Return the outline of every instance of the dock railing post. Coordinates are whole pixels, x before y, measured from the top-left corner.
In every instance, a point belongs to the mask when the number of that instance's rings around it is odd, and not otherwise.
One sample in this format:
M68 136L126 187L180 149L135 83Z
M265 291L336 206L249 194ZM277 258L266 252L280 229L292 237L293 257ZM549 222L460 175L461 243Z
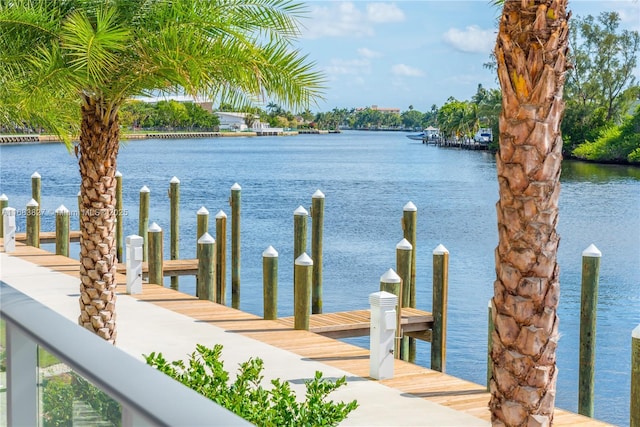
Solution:
M180 181L175 175L170 181L169 191L170 205L170 259L175 260L179 259L179 215L180 193ZM177 290L179 286L179 280L178 276L171 276L171 288Z
M70 241L69 229L70 223L70 212L64 205L60 205L55 211L56 219L56 254L66 256L64 257L69 257Z
M150 190L147 186L143 186L140 190L139 211L139 227L138 234L143 237L144 241L143 246L143 261L147 261L148 257L148 228L149 216L150 194Z
M241 266L241 244L240 240L241 234L241 228L240 224L241 218L241 187L238 183L234 183L231 188L230 204L231 208L231 262L232 266L231 279L232 307L238 309L240 305L240 286L241 282L240 278Z
M32 199L36 201L38 205L39 210L41 205L41 175L36 171L31 175L32 193ZM40 213L38 213L37 220L38 240L39 238L39 234L41 230L41 220Z
M4 250L5 252L10 253L15 251L15 247L16 221L16 209L11 207L6 207L2 209L3 234Z
M447 315L448 285L448 275L449 253L447 249L442 245L438 245L433 252L433 303L432 308L434 320L431 347L431 364L430 369L445 372L446 360L446 337Z
M163 280L163 231L155 221L148 229L148 283L153 284L164 285Z
M143 251L143 245L144 239L140 236L134 235L126 236L126 294L138 294L142 293L142 273Z
M601 253L593 243L582 252L582 272L581 295L580 324L579 377L578 400L578 413L593 418L594 410L595 357L598 288Z
M215 240L207 231L197 240L200 247L198 262L198 278L197 282L198 290L198 298L202 300L207 300L215 302L215 294L216 290L215 279L216 275L215 268Z
M299 330L309 330L309 320L311 305L311 285L313 262L311 258L305 252L298 257L295 261L295 265L294 304L294 329Z
M39 249L39 236L40 232L39 227L39 205L37 201L33 198L26 204L26 245L35 247Z
M630 404L630 427L640 427L640 324L632 332L632 340L631 381Z
M375 379L379 380L392 378L394 373L394 360L393 351L396 332L396 313L394 308L398 303L398 298L394 295L383 291L369 294L370 312L371 312L370 321L370 376Z
M0 195L0 213L6 208L8 207L8 198L4 193ZM3 221L0 221L0 236L4 236L4 226Z
M307 250L307 233L308 211L302 206L300 206L294 210L294 238L293 247L294 269L293 282L294 280L294 300L295 298L295 260Z
M122 262L124 251L124 242L125 238L124 233L124 218L123 195L123 175L117 170L115 174L116 184L116 197L115 201L116 217L116 255L119 262Z
M226 305L226 255L227 249L226 244L227 224L227 216L225 212L221 210L215 215L216 223L216 301L219 304Z
M394 346L393 348L394 358L400 359L401 355L402 336L401 317L401 299L403 292L404 286L402 278L393 269L389 269L380 279L380 290L395 295L397 298L397 304L395 308L396 316L396 329L394 339Z
M403 236L412 245L411 264L411 275L410 286L408 286L410 298L408 307L416 308L416 265L417 243L417 207L413 202L409 201L403 208L403 218L402 220ZM416 340L413 338L409 338L409 361L414 362L416 355Z
M208 232L209 212L203 205L197 212L196 241L196 258L199 259L200 257L200 249L201 247L198 241L201 236ZM196 275L196 297L200 296L199 295L198 277Z
M264 314L263 316L265 320L273 320L277 319L277 297L278 275L278 252L270 245L263 253L263 302Z
M318 189L312 196L311 216L312 218L312 232L311 255L314 262L313 268L312 289L312 314L318 314L322 313L323 300L322 284L323 274L322 270L323 264L323 237L324 209L325 195Z
M408 240L403 238L396 246L396 270L402 281L402 292L399 296L399 316L402 307L410 307L411 274L412 260L412 245ZM401 345L398 350L399 354L396 356L402 360L409 361L410 352L409 337L402 336L402 340Z

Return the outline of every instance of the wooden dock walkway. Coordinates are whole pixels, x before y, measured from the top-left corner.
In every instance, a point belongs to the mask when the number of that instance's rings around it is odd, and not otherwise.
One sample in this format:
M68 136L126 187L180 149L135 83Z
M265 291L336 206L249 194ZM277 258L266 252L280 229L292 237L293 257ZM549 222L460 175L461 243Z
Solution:
M299 355L343 370L355 376L369 379L369 350L308 331L295 330L290 326L291 319L264 320L258 316L208 301L167 288L156 285L143 284L143 293L132 297L190 317L200 322L210 323L231 333L238 333ZM380 383L406 393L408 397L425 399L453 409L489 421L490 415L487 405L490 397L484 386L400 360L395 360L394 378L380 381ZM50 269L78 277L78 261L52 254L40 249L17 244L13 255ZM609 426L609 424L556 408L554 424L558 426ZM124 292L125 276L117 273L118 291ZM331 324L323 327L318 320L318 328L330 328ZM423 315L423 320L428 321L428 316Z

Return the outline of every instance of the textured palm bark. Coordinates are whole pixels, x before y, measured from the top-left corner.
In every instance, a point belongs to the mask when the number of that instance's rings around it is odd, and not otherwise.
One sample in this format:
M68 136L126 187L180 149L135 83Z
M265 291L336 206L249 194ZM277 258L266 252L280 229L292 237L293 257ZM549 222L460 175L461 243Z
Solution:
M559 183L562 143L560 128L564 107L562 98L568 41L568 15L566 11L567 0L505 0L495 52L498 66L498 75L503 95L502 113L500 119L500 150L497 156L497 168L500 198L497 204L499 243L495 253L497 278L494 284L494 325L492 350L493 374L490 383L491 399L489 404L493 425L520 426L544 426L552 424L557 379L556 348L559 336L557 309L559 297L558 265L556 260L559 238L556 229L558 214Z
M115 311L116 293L115 273L117 264L115 234L115 215L116 161L119 144L119 126L117 113L109 111L104 105L97 100L87 97L82 108L82 121L78 154L81 179L81 198L82 202L80 252L80 310L79 324L115 345L116 335L116 315Z

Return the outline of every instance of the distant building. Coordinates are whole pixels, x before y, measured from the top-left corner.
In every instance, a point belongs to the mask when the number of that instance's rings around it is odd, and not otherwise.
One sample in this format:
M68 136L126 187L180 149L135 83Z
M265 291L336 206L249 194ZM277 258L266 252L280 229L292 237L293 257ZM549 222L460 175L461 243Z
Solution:
M361 111L367 108L371 108L370 109L375 111L379 111L383 113L389 113L387 114L393 113L400 114L400 109L398 108L388 108L380 107L377 105L372 105L371 107L357 108L356 111Z
M219 128L221 130L227 130L244 131L250 129L246 122L246 117L248 113L236 112L214 112L218 117L220 121Z

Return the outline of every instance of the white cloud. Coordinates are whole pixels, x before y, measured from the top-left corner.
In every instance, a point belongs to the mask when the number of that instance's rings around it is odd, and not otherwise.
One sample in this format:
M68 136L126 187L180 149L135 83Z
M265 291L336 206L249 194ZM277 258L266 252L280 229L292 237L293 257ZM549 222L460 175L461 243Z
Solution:
M405 18L404 12L393 3L369 3L366 7L368 19L372 22L377 23L404 22Z
M357 51L358 55L364 58L372 59L375 58L383 56L382 53L368 49L369 48L359 48Z
M417 68L409 66L405 64L397 64L392 66L391 71L394 76L398 76L419 77L424 76L424 72Z
M496 36L494 29L482 29L475 25L467 27L463 30L455 28L451 28L444 33L442 37L445 43L462 52L475 53L490 53L495 43Z
M329 76L348 75L359 75L371 73L371 65L369 60L359 58L348 60L337 58L332 58L329 65L325 67L325 71Z

